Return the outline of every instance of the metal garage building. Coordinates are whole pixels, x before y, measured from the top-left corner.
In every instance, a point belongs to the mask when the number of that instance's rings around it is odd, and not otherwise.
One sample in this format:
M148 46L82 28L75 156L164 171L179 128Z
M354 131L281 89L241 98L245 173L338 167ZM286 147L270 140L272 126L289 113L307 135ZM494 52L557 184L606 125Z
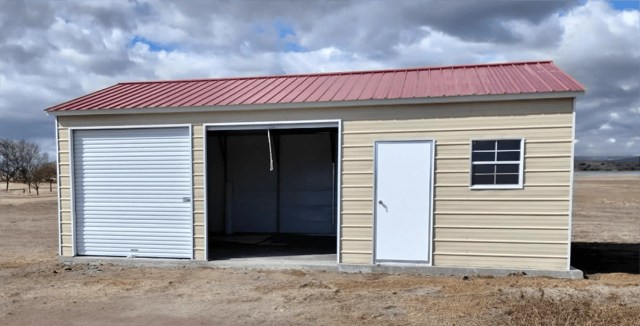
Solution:
M243 78L122 83L47 109L55 117L58 149L60 256L158 257L208 260L215 249L210 238L222 234L295 234L334 236L338 266L406 265L411 266L569 271L570 254L574 113L574 98L585 91L581 85L549 61Z

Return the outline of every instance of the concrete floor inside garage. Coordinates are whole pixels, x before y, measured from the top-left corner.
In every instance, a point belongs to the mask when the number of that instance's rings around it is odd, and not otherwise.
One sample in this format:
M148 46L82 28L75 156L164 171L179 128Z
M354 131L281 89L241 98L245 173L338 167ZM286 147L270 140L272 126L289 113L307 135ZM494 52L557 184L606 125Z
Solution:
M217 266L231 267L302 268L327 270L336 268L337 261L335 236L294 235L282 234L244 234L246 235L216 236L210 241L209 252L209 264Z
M212 265L233 267L308 268L332 269L337 267L337 163L338 157L337 128L317 128L254 129L250 130L211 130L207 132L206 154L207 166L207 221L208 229L207 258Z

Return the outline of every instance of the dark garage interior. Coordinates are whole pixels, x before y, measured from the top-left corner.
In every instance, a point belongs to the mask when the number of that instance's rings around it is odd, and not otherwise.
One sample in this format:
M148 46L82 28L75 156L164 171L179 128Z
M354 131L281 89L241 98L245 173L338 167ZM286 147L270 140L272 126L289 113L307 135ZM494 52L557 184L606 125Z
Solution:
M207 132L207 176L208 260L256 257L336 254L337 197L337 128L302 128L298 129L212 130Z

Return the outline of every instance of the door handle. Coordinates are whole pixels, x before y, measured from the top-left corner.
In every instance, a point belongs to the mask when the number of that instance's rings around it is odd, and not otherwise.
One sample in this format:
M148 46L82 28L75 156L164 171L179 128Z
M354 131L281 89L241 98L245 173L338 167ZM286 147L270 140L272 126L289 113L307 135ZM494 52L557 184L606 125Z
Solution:
M386 212L388 212L388 208L386 204L381 200L380 201L379 199L378 204L384 208Z

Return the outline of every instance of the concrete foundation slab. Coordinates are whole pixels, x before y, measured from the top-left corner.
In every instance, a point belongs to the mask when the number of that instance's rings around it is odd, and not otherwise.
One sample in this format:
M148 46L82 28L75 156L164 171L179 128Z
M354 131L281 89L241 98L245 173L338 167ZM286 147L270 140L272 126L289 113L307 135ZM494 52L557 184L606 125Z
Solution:
M493 276L500 277L511 276L546 277L572 279L584 279L583 271L573 268L567 271L541 270L469 268L401 265L358 265L336 264L336 254L323 254L321 255L300 255L269 257L236 258L213 261L201 261L170 259L133 258L72 257L60 257L60 261L71 264L76 263L96 264L101 263L108 263L129 266L157 267L162 268L192 267L228 268L259 270L303 270L326 271L336 271L350 273L411 274L429 276Z
M353 273L374 273L397 274L413 274L431 276L499 276L497 277L510 276L549 277L555 278L584 279L583 271L573 268L567 271L543 270L511 269L464 268L462 267L442 267L426 266L404 265L352 265L340 264L337 269L342 272Z

